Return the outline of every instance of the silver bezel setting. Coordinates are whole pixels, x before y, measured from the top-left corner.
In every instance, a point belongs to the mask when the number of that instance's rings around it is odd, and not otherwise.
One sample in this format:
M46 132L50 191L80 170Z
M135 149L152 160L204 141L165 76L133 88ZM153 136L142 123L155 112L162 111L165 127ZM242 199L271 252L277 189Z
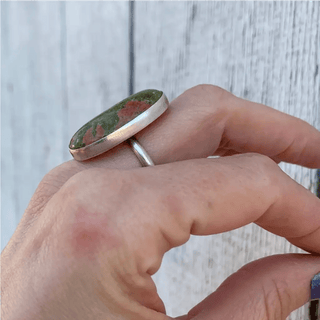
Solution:
M148 109L131 121L117 130L95 142L82 148L76 149L68 149L75 160L82 161L95 157L109 150L123 142L133 136L140 131L149 125L166 111L169 105L168 100L164 93L163 93L159 100Z

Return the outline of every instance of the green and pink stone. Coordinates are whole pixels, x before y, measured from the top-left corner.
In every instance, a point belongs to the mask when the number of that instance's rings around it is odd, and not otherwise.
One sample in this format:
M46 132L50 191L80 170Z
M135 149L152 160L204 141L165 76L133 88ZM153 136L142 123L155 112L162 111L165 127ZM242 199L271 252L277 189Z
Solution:
M163 92L161 91L149 89L134 94L123 100L94 118L78 130L71 139L69 146L70 149L79 149L98 141L99 140L115 131L134 119L155 104L162 96Z

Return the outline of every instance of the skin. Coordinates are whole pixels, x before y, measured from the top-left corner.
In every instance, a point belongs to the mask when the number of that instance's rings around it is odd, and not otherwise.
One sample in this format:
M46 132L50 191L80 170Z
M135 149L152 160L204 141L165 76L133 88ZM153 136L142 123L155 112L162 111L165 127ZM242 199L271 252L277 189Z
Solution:
M136 136L157 165L143 168L126 142L100 156L84 162L68 161L49 172L40 183L12 238L1 254L2 266L2 315L4 320L23 319L140 319L169 320L151 277L159 268L165 252L188 241L190 235L209 235L228 231L253 222L265 229L286 239L312 254L286 254L267 257L248 264L224 281L220 287L187 314L177 318L185 320L252 319L283 320L294 310L306 303L310 296L310 280L320 269L320 199L293 180L280 169L277 163L284 161L312 168L320 168L320 132L305 122L263 105L243 100L216 86L200 85L185 92L173 101L166 113ZM205 159L213 155L220 155L218 159Z

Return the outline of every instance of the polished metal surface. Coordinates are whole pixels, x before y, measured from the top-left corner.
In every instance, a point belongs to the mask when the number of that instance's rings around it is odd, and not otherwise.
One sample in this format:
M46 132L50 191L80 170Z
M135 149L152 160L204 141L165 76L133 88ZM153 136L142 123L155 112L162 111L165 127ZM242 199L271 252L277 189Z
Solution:
M142 166L144 167L149 166L153 166L155 165L150 157L145 150L140 144L133 136L132 138L128 139L128 141L130 144L133 150L133 151L139 160Z
M82 161L95 157L111 149L126 140L132 137L138 132L145 128L160 116L168 109L169 103L167 98L164 93L163 93L159 100L147 110L131 121L117 130L95 142L82 148L76 149L69 149L70 153L71 153L75 160ZM140 161L141 157L145 157L146 153L140 144L134 143L130 143L133 147L134 152L138 157ZM148 159L144 163L152 162L148 155Z

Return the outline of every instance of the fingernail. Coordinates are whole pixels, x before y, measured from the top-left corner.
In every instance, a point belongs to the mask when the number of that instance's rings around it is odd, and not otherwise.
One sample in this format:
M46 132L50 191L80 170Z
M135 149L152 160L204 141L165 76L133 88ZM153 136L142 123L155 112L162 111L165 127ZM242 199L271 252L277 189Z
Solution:
M311 281L311 300L309 308L309 319L312 320L319 320L319 314L320 310L319 306L320 296L320 273L319 273L315 275Z
M316 299L320 299L320 272L313 277L313 278L311 282L311 300Z

